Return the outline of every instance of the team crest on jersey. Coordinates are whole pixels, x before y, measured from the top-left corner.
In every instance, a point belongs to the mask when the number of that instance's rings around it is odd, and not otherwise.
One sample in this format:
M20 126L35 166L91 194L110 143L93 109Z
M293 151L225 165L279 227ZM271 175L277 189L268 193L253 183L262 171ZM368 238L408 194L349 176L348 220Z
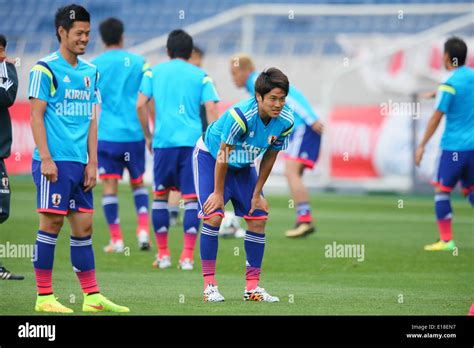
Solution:
M88 90L89 89L91 85L91 82L90 77L86 76L85 78L84 76L84 80L85 86Z
M2 180L2 184L5 189L8 188L9 181L8 177L3 177Z
M62 198L60 194L55 193L55 194L52 195L52 200L53 206L57 206L56 207L60 205L61 199Z
M268 137L268 144L271 145L277 140L277 136L274 136L272 135Z

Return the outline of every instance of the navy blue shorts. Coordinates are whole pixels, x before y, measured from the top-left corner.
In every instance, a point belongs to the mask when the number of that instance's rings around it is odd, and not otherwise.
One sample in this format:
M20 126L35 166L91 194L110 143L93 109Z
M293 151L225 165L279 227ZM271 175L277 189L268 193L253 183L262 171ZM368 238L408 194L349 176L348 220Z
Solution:
M470 191L474 190L474 151L451 151L443 150L439 159L439 163L437 172L432 184L440 188L444 192L451 192L458 182L461 182L462 189L463 193L467 195Z
M145 141L131 142L122 142L100 141L98 143L98 154L99 176L100 179L114 179L121 180L123 173L125 167L128 170L132 183L137 184L142 182L145 171Z
M54 183L47 180L41 173L41 162L33 159L32 166L32 173L35 184L37 188L37 212L45 212L63 215L67 215L70 210L88 213L93 213L93 198L92 189L84 193L84 173L86 165L78 162L62 161L55 161L58 171L58 180Z
M184 198L192 199L197 197L196 192L194 187L192 165L192 159L193 147L176 147L172 148L154 148L154 194L164 194L171 190L177 191L181 191L181 196Z
M226 176L224 190L224 201L225 205L230 199L234 207L235 215L242 217L248 220L267 220L268 214L261 210L255 210L253 215L248 215L251 208L251 201L258 178L254 165L237 170L228 168ZM198 214L199 218L209 218L216 215L225 216L221 208L208 215L204 214L202 207L208 198L214 191L214 174L216 161L209 152L196 147L193 156L193 162L194 180L198 198L199 210Z
M283 157L284 159L296 161L304 164L305 167L312 169L317 161L318 160L321 140L321 135L317 133L308 125L304 124L295 129L290 136L290 143Z

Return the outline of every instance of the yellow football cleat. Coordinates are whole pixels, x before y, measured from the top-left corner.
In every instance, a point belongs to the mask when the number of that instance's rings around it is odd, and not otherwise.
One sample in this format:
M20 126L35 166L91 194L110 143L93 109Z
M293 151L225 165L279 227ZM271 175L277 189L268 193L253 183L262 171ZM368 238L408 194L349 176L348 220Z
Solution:
M312 233L316 230L315 229L313 225L308 223L300 223L296 228L289 230L286 231L285 234L286 237L293 238L303 237Z
M99 293L90 295L84 294L84 298L83 311L92 313L107 312L125 313L130 312L128 307L118 305L109 300L101 294Z
M454 251L454 250L456 247L454 241L452 240L448 242L445 242L441 240L438 241L432 244L426 245L424 246L424 250L427 251Z
M35 311L37 312L60 313L73 313L73 310L64 306L60 303L58 302L56 297L52 293L51 295L37 296L36 304L35 307Z

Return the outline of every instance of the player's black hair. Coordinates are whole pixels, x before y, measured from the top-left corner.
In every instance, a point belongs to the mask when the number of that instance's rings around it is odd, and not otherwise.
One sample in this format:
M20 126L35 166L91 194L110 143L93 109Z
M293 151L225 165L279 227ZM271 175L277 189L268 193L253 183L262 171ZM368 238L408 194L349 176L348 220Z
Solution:
M203 57L204 55L204 51L199 47L195 45L194 44L193 51L196 52L199 56Z
M284 91L286 95L288 95L289 87L289 81L287 76L280 70L276 68L272 67L265 70L259 75L255 83L255 92L261 95L263 100L265 94L269 93L272 89L276 88L280 88Z
M3 46L5 49L7 45L7 38L2 34L0 34L0 46Z
M116 18L109 18L100 23L99 29L103 42L108 46L112 45L116 45L120 43L122 36L124 32L124 27L123 22Z
M453 66L462 66L465 64L467 53L467 46L465 42L461 39L457 37L452 37L446 41L444 45L444 52L447 53Z
M178 29L172 31L169 35L167 41L167 45L168 55L172 58L181 58L187 60L190 58L193 48L193 40L191 36L182 29Z
M72 28L74 21L86 22L90 22L90 15L88 11L83 7L75 4L71 4L63 7L60 7L57 11L55 15L55 21L56 35L60 43L61 41L58 30L61 25L67 32Z

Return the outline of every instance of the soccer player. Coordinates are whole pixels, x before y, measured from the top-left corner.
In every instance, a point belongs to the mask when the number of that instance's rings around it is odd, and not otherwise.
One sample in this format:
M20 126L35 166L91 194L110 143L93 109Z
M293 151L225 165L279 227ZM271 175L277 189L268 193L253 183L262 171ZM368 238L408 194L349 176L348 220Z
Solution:
M203 70L187 62L193 48L193 38L183 30L174 30L168 35L167 48L170 60L154 67L151 72L146 72L141 85L137 105L138 113L149 151L153 146L154 162L154 200L152 210L152 217L155 234L159 250L154 266L163 269L171 266L170 252L168 246L168 235L169 223L168 200L170 190L179 190L184 200L184 215L183 219L184 237L184 246L179 261L178 267L184 270L193 270L194 248L200 224L197 214L197 197L193 181L192 164L192 154L194 145L203 132L199 112L200 105L204 103L208 120L217 119L217 108L215 104L219 99L212 81ZM150 98L154 98L156 114L154 134L150 133L145 105Z
M259 75L255 83L255 95L232 106L216 121L209 125L204 137L198 140L193 157L194 178L199 202L199 217L204 220L201 235L200 249L204 281L204 301L215 302L224 301L224 297L219 293L215 278L219 228L224 215L224 205L231 199L236 215L246 219L248 229L244 241L246 256L246 286L243 300L253 301L278 302L278 298L270 295L263 288L259 287L259 282L265 244L265 226L268 214L268 206L262 191L265 183L272 169L279 151L286 149L294 124L292 112L285 103L289 88L288 78L278 69L270 68ZM258 177L255 168L254 161L258 156L262 156Z
M435 210L440 237L437 242L425 246L424 249L428 251L452 251L456 248L452 235L452 210L450 200L450 193L460 180L462 187L462 191L473 207L474 205L474 75L474 70L464 65L467 54L467 47L464 41L456 37L452 37L445 42L443 59L445 68L451 73L447 80L438 87L437 94L436 108L428 124L423 138L416 151L415 161L418 167L421 163L426 145L438 127L444 114L446 118L446 125L441 142L441 151L437 173L433 182L435 186Z
M12 129L11 120L8 108L12 106L16 98L18 87L18 79L15 66L12 61L7 60L6 54L7 40L5 36L0 34L0 225L8 219L10 211L10 188L8 175L4 160L10 156L12 141ZM21 275L13 274L3 266L0 259L0 280L22 280L25 278Z
M136 111L136 103L141 80L148 67L143 57L124 51L124 27L122 22L115 18L109 18L102 22L99 27L100 33L107 50L91 62L98 67L101 78L98 85L102 99L98 128L98 146L99 178L103 180L103 196L102 203L111 236L110 244L105 247L103 251L120 253L124 251L124 245L119 216L119 205L117 196L118 186L118 180L122 178L123 171L126 167L130 175L130 184L132 189L137 217L137 224L136 233L140 249L147 251L150 247L149 239L148 192L143 182L143 177L145 170L145 141Z
M179 203L181 196L179 192L175 191L171 191L169 195L168 206L169 211L170 215L170 226L176 226L179 222ZM202 67L202 62L204 53L198 46L194 46L190 57L188 60L189 63L196 66L200 68ZM205 132L207 128L208 124L205 106L201 104L200 109L200 114L203 130L201 131Z
M302 177L305 169L312 169L318 159L321 140L321 134L323 131L323 124L301 92L296 89L293 85L290 85L289 91L286 100L287 104L293 111L295 125L293 133L290 136L290 143L283 158L286 160L285 169L285 174L287 178L291 194L296 204L296 221L295 228L286 231L285 235L290 238L302 237L308 234L313 233L315 229L312 216L309 193L303 182ZM245 87L250 94L254 95L254 87L258 74L255 70L254 63L249 55L241 54L233 57L231 63L231 72L234 83L239 88Z
M86 9L77 5L68 5L58 9L55 16L56 35L60 44L59 50L38 61L31 71L28 94L30 99L32 133L36 144L33 156L32 173L37 190L37 210L39 214L39 229L37 233L34 267L38 294L35 309L39 312L70 313L74 311L62 305L53 294L52 275L55 246L66 216L71 227L70 248L72 265L84 293L83 312L130 312L127 307L116 305L101 294L96 280L94 256L92 245L93 201L92 190L96 183L97 161L97 122L94 104L100 103L100 93L97 86L99 76L97 67L77 57L85 53L89 41L90 25L90 16Z

